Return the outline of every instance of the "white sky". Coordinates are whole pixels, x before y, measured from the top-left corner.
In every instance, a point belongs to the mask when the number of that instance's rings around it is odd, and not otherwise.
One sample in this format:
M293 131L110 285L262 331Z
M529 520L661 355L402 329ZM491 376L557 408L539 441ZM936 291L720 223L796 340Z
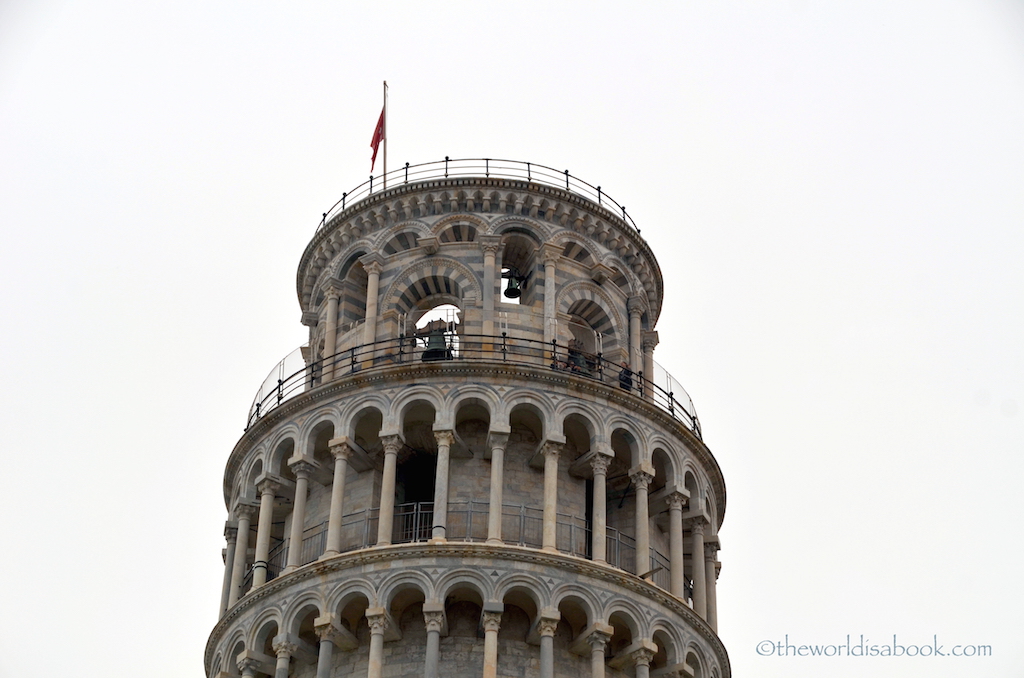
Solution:
M242 429L252 396L272 365L304 340L294 283L298 258L326 208L369 175L369 140L379 112L381 79L391 84L390 167L451 157L510 157L569 169L627 206L661 261L667 290L657 357L689 390L729 487L719 586L720 628L737 677L1022 675L1024 671L1024 434L1024 5L1006 0L903 2L652 2L637 10L620 3L357 3L146 2L0 2L0 347L3 351L3 584L0 590L0 676L202 676L202 653L220 601L224 461ZM849 634L905 643L991 644L992 659L763 658L754 651L759 640L839 643Z

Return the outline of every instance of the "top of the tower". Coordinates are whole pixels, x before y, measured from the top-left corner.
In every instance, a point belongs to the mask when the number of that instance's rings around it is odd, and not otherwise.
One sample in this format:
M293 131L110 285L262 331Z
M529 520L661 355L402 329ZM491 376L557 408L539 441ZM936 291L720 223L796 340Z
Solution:
M567 169L561 171L536 163L494 159L446 159L439 161L405 166L367 181L346 193L325 215L304 253L297 272L297 293L304 314L318 305L318 295L334 281L341 281L354 258L376 253L383 256L420 246L428 253L436 252L439 243L514 233L517 220L530 219L534 236L547 251L546 256L566 256L587 267L589 275L596 284L614 284L644 311L644 326L653 330L662 306L663 282L658 262L626 208L597 186L573 176ZM438 222L459 221L457 214L467 223L439 232ZM516 254L507 250L506 259Z

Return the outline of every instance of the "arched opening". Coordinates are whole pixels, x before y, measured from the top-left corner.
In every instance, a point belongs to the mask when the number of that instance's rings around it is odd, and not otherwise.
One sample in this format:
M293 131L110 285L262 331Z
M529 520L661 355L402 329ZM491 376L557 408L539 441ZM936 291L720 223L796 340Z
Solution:
M509 418L510 431L505 450L504 467L504 482L502 520L502 537L504 541L537 548L543 544L543 469L530 466L544 438L544 427L542 414L534 404L520 403L512 408Z
M520 228L512 228L504 234L501 262L501 294L499 298L501 303L528 306L532 306L536 297L533 277L536 267L536 253L540 243L531 232Z
M445 673L452 676L471 675L478 674L483 661L483 649L480 640L484 636L481 624L483 604L482 597L478 591L468 586L459 586L450 591L445 598L445 609L449 633L440 639L440 655L445 659Z
M632 644L634 639L634 631L635 623L621 612L616 612L609 616L609 624L613 629L611 637L606 645L606 656L613 658L618 656L621 652Z
M403 419L403 438L405 443L399 453L396 473L394 542L398 543L429 540L433 523L433 499L436 471L436 442L432 429L435 416L434 406L424 401L416 401L405 408Z
M420 359L424 362L442 360L452 360L460 355L461 345L459 337L460 309L452 303L441 303L426 310L410 314L415 326L413 334Z
M636 509L636 493L628 471L639 463L639 449L635 437L626 429L616 428L610 438L613 457L609 464L607 480L607 560L611 565L627 571L636 573L635 521Z
M256 651L261 653L269 657L276 657L276 653L273 647L274 638L279 634L279 627L276 621L267 621L260 629L256 635L254 644ZM256 678L273 675L269 673L264 673L258 670L255 673Z

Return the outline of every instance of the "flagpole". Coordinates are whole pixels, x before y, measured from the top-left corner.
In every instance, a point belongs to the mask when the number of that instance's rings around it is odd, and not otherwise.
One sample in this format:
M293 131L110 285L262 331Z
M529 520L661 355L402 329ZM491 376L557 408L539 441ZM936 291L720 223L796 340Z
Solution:
M383 188L386 189L387 185L387 135L388 137L387 128L387 99L388 87L385 80L383 85L384 105L384 124L383 147Z

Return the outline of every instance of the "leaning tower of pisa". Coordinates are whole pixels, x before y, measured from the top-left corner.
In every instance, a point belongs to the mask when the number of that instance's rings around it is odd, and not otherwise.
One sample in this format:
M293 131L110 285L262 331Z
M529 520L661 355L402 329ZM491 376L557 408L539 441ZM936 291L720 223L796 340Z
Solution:
M223 482L227 513L221 614L206 647L207 677L383 678L418 677L622 678L731 676L728 656L716 633L719 532L725 509L725 484L685 390L653 360L664 288L658 263L627 211L598 187L545 166L506 160L447 160L399 169L351 190L324 217L298 262L296 288L309 342L284 358L258 390L243 434L228 457Z

